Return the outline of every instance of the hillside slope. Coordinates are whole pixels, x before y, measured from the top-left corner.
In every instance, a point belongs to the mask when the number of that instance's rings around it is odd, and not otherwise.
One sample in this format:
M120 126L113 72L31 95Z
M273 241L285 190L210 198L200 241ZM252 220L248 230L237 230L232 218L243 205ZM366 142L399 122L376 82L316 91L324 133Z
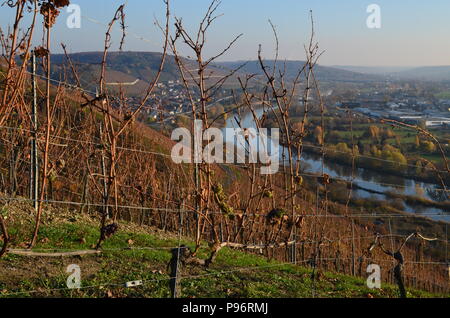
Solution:
M150 227L145 227L130 223L121 223L119 232L104 245L102 254L70 257L40 257L20 256L10 253L0 261L0 298L19 297L151 297L161 298L170 297L169 280L167 265L171 257L170 249L182 243L192 247L194 243L183 237L179 240L177 235L166 233ZM182 297L258 298L263 297L361 297L365 298L398 297L396 286L383 284L381 290L369 290L362 279L334 273L320 273L314 282L311 278L312 268L270 261L260 256L229 249L223 249L215 262L208 271L201 267L189 266L182 269ZM48 206L45 212L44 224L35 250L46 253L90 249L98 237L97 220L92 216L73 213L67 210L57 210ZM7 214L10 226L13 248L22 248L21 243L28 236L32 222L30 207L25 204L13 203L2 213ZM72 263L81 267L81 290L71 290L66 287L66 282L69 275L66 270ZM425 292L410 290L409 297L442 297L446 295L434 295ZM143 285L126 289L125 282L142 280ZM203 249L199 256L204 257Z

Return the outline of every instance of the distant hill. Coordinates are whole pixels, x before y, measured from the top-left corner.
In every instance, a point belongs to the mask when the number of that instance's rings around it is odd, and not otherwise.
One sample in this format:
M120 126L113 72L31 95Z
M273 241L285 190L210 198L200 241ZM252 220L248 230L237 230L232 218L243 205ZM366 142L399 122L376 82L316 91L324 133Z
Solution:
M132 83L138 80L136 84L123 87L127 94L134 95L141 94L148 86L150 81L153 80L159 68L162 54L155 52L109 52L107 56L107 62L106 83ZM80 53L69 54L70 58L75 65L83 88L93 90L98 86L98 82L100 75L103 52L84 52ZM64 54L52 55L53 71L52 78L68 78L71 82L75 82ZM161 75L160 82L165 82L180 79L179 72L174 56L168 54L163 71ZM197 67L194 60L182 59L185 66L195 74ZM225 75L227 71L211 66L207 72L213 71L215 75ZM115 89L110 86L109 89Z
M316 65L315 72L316 77L319 81L338 82L369 82L382 80L381 76L370 74L365 74L326 66ZM286 74L288 78L294 78L305 63L304 61L277 61L277 67L279 70L286 69ZM262 75L262 72L259 61L249 61L241 70L241 72ZM236 68L246 62L222 62L216 64L223 67L232 68ZM265 60L264 62L268 69L272 69L275 60Z
M389 75L393 73L396 73L410 70L415 67L403 67L381 66L373 66L375 67L369 66L344 66L338 65L340 66L331 66L331 67L344 70L366 74L387 75Z
M106 81L110 83L132 83L138 80L135 85L128 86L124 86L126 93L133 95L142 93L148 85L149 81L153 79L159 67L161 57L161 53L151 52L109 52L107 58L107 70ZM79 53L70 54L70 58L75 63L84 89L95 90L100 75L102 56L103 52L83 52ZM336 68L317 65L316 70L316 76L319 81L337 82L366 82L377 81L383 78L380 76L349 71ZM71 71L67 64L66 57L62 54L57 54L52 56L53 68L52 78L66 78L73 83L74 79ZM179 79L179 72L173 56L169 55L166 62L161 78L162 82ZM215 76L225 75L231 70L237 68L244 63L238 61L236 62L223 62L212 65L209 70L213 72ZM286 75L290 78L294 77L305 62L301 61L279 61L277 65L278 69L286 66ZM236 76L246 74L254 74L263 75L258 61L250 61L242 68ZM183 59L186 66L192 70L196 69L195 61L187 59ZM270 69L273 65L273 61L269 60L264 62ZM233 81L234 77L229 80Z
M142 93L156 74L158 70L161 58L161 53L149 52L109 52L107 58L107 63L106 82L111 83L132 83L138 80L135 85L127 86L123 86L127 93L132 95ZM100 76L103 52L83 52L69 55L75 65L83 87L94 91ZM73 82L72 72L68 69L66 56L62 54L52 55L52 62L54 66L53 77L64 77L63 73ZM168 56L163 72L161 76L161 81L166 81L173 80L178 78L178 69L173 56Z
M332 66L335 68L355 72L366 74L381 75L400 80L413 80L436 81L450 81L450 66L435 66L413 67L379 67L357 66Z
M158 69L161 58L161 53L149 52L110 52L107 56L107 64L109 68L135 78L146 80L155 75ZM70 58L79 66L88 65L96 65L100 66L104 52L88 52L86 53L80 53L70 54ZM173 79L178 76L178 70L172 56L169 56L166 65L165 65L163 77ZM64 55L53 55L52 58L53 63L61 64L66 62L66 58Z
M407 80L450 81L450 66L438 66L413 68L409 67L375 67L353 66L327 66L317 65L315 70L316 78L322 82L359 83L383 81L388 76L392 79ZM146 89L158 70L161 57L161 53L153 52L109 52L107 59L106 83L136 83L132 85L123 86L124 91L129 95L141 95ZM76 66L83 88L93 91L98 87L103 52L83 52L69 55ZM75 84L72 73L63 54L57 54L52 56L53 67L52 78L63 79ZM216 76L222 76L241 66L246 62L236 61L234 62L220 62L211 65L208 72ZM180 79L179 72L173 56L168 55L161 78L161 82ZM262 77L263 73L257 60L247 62L235 76L231 77L228 82L232 85L237 83L236 77L245 74L255 74ZM276 64L278 69L286 69L287 78L292 80L297 74L298 70L304 65L304 61L281 61ZM185 64L195 75L196 65L194 60L184 59ZM264 60L269 70L273 67L274 60ZM117 90L119 86L108 86L112 90Z
M411 80L416 80L439 81L450 81L450 66L428 66L422 67L415 68L401 72L393 73L392 75L400 79Z

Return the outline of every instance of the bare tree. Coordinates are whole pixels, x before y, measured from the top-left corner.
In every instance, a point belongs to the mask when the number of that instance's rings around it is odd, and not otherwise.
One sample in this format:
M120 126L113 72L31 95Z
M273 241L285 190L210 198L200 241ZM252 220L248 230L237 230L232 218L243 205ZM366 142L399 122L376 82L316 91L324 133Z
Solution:
M438 238L427 238L416 232L409 235L403 238L403 240L398 249L394 250L390 250L386 249L382 243L381 239L379 235L376 236L374 242L368 249L369 253L378 246L386 255L393 257L397 261L397 265L394 268L394 276L398 285L400 293L400 298L407 298L407 294L404 282L403 274L404 258L402 251L408 241L413 238L417 238L421 239L425 241L436 241Z
M132 111L128 114L117 124L113 117L113 112L110 98L105 88L105 83L107 59L108 51L110 47L111 30L117 20L121 22L122 36L120 46L122 48L125 38L124 5L120 6L117 10L114 17L109 24L105 39L105 43L102 61L100 80L99 81L102 112L104 113L103 121L104 131L104 141L108 148L108 174L103 177L107 179L106 193L104 193L104 198L105 206L108 205L112 192L115 207L112 216L112 224L106 225L108 217L107 209L103 210L101 224L101 234L96 248L100 248L103 241L113 234L117 230L118 206L118 198L117 163L120 156L117 149L117 142L121 136L135 119L136 116L146 104L157 84L163 70L166 58L169 41L169 30L170 8L169 1L165 0L166 10L166 21L164 35L164 42L163 51L159 67L154 79L150 83L139 105Z
M223 85L227 79L235 73L235 70L228 75L222 77L218 80L208 85L210 79L208 73L208 67L216 60L228 52L236 41L243 35L241 34L236 37L219 53L207 59L204 56L204 49L207 39L207 34L209 29L215 20L221 15L215 15L221 1L213 0L210 5L204 17L200 23L196 34L192 35L188 33L184 27L182 19L175 18L175 24L176 32L175 36L171 38L171 47L178 65L182 79L191 101L192 113L192 132L195 131L196 120L200 120L202 124L200 135L202 141L206 131L211 127L211 123L208 117L208 104L214 97L216 93ZM213 200L222 207L221 211L225 214L231 214L234 212L222 200L218 198L219 185L214 183L212 176L213 172L211 165L202 158L201 162L196 164L194 170L194 174L196 209L197 216L196 225L197 230L196 237L196 247L191 256L195 256L200 246L204 228L206 224L210 225L211 233L214 242L211 246L212 254L205 264L210 264L214 259L221 246L220 240L217 228L220 221L217 215L211 212ZM177 41L183 41L195 55L195 60L197 69L194 71L188 69L178 52L177 45ZM198 104L194 101L190 81L198 91L200 96L200 100ZM202 149L203 141L201 146L194 142L193 147L194 151L199 148Z

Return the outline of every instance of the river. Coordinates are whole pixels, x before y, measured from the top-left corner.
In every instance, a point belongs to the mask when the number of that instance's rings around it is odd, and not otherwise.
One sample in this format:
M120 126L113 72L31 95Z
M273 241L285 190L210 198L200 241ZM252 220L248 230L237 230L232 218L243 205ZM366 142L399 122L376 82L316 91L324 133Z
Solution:
M436 201L439 196L443 194L438 185L429 183L422 182L411 179L362 168L357 168L352 181L360 187L365 189L354 189L352 194L354 198L372 199L385 201L393 199L382 193L390 192L404 195L421 197L429 200ZM322 157L315 154L303 152L301 161L304 172L310 174L321 174L324 166L324 172L332 177L350 181L352 180L352 168L348 166L325 160L322 166ZM404 202L405 212L427 216L433 219L448 222L450 221L450 212L436 207L426 207L419 205L410 205ZM256 128L253 116L250 112L246 112L240 120L242 128ZM225 128L238 128L236 120L240 118L235 113L227 119ZM254 111L259 118L263 115L263 109L259 108ZM226 134L226 141L236 143L236 140L230 138ZM283 151L287 152L285 147L280 146L280 155Z

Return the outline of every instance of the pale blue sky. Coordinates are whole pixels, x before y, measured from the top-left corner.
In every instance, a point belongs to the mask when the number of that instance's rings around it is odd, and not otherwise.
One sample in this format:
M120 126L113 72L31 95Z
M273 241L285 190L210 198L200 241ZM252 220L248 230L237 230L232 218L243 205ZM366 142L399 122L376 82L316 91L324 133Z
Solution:
M331 0L223 0L218 12L224 14L211 29L206 54L214 54L239 33L244 33L243 37L223 60L242 60L255 59L257 55L258 45L262 43L265 57L270 58L273 53L274 43L268 20L270 18L276 26L280 37L280 52L282 57L288 59L300 59L304 58L303 45L308 41L309 31L309 9L313 10L316 25L317 39L322 49L326 51L321 60L321 64L330 65L405 66L436 65L450 65L450 0L407 0L347 0L343 1ZM117 7L127 0L71 0L82 7L82 29L67 29L65 21L69 15L63 11L54 30L54 52L59 51L59 43L63 42L67 44L71 52L102 50L106 27L92 22L87 17L100 21L106 25L113 15ZM161 0L128 0L126 11L126 22L130 32L144 37L150 41L142 41L129 33L124 50L153 51L161 51L162 37L152 22L155 16L162 20L164 7ZM188 29L193 30L209 5L210 0L172 0L172 14L183 18ZM382 29L368 29L366 25L367 14L366 7L373 2L381 6ZM0 10L0 25L3 29L12 22L13 10L4 6ZM115 32L113 49L117 49L119 37Z

